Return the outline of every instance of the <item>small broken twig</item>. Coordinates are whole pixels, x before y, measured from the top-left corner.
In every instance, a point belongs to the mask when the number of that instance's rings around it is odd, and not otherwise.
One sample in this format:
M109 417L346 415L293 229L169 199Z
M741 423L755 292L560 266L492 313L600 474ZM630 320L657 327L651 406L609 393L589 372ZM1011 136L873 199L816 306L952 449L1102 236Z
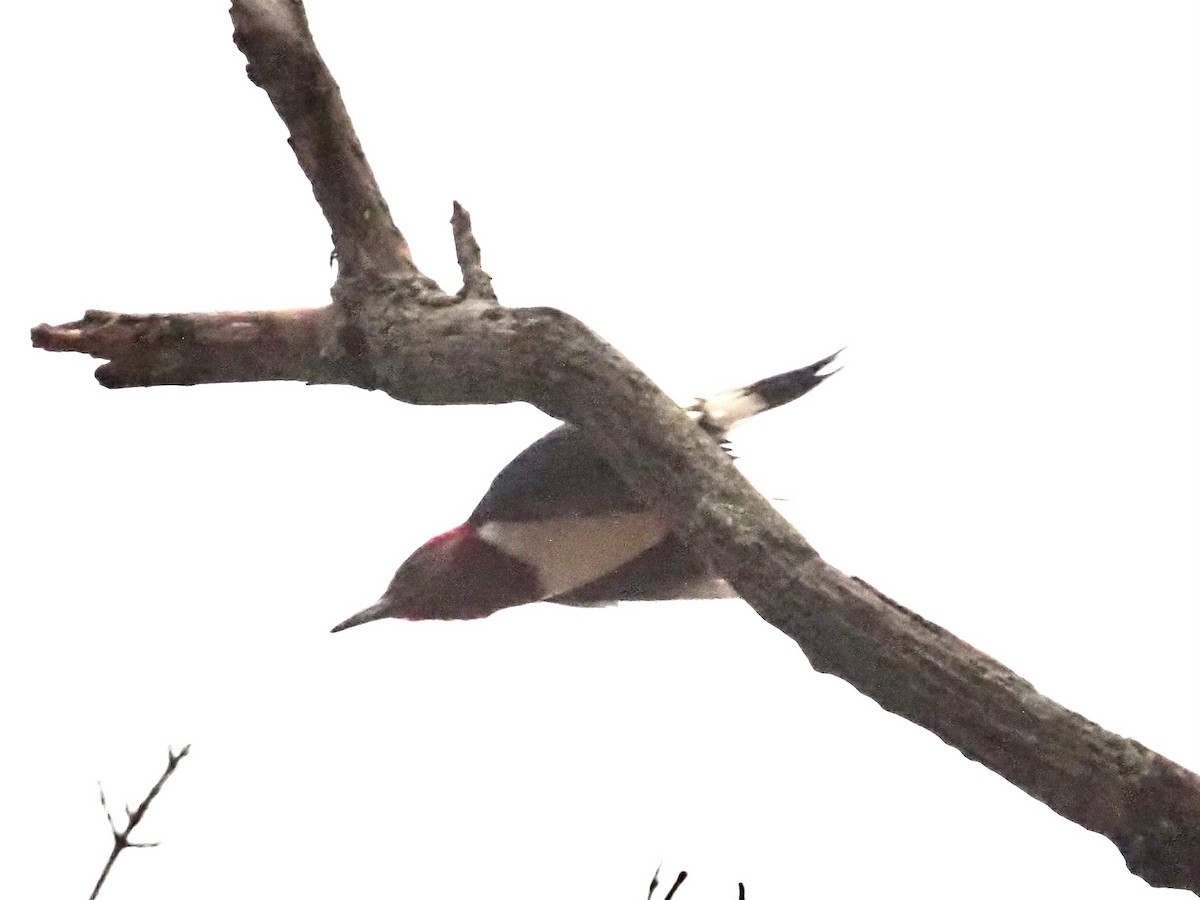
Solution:
M108 806L102 786L100 788L100 800L113 835L113 848L90 896L89 900L95 900L120 853L127 847L141 848L158 846L159 842L148 842L142 843L129 841L129 836L134 828L138 825L147 811L150 804L160 791L183 757L187 756L190 750L190 744L185 746L176 754L168 747L168 763L166 769L136 809L125 808L127 823L124 829L118 830Z
M677 890L689 875L685 869L679 873L674 883L665 896L664 900L672 900ZM652 900L653 894L659 883L658 877L661 870L661 865L656 871L652 879L647 897L647 900Z
M685 870L680 872L672 886L665 896L663 900L673 900L677 890L688 877L688 872ZM659 884L659 875L661 871L661 866L656 870L652 878L647 896L647 900L653 900L654 893ZM738 882L738 900L745 900L745 890L744 883Z
M675 882L665 896L664 900L672 900L677 890L688 876L688 872L684 870L679 873Z
M473 234L470 215L462 205L455 200L451 222L457 258L463 277L463 285L456 295L462 299L480 299L496 302L497 297L491 285L492 278L481 266L481 250Z

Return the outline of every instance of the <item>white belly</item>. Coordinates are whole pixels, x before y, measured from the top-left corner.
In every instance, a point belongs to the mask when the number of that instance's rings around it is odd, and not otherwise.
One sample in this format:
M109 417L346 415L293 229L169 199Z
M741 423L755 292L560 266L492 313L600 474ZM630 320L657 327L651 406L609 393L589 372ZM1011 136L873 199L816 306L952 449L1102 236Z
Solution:
M481 538L507 554L535 568L544 592L542 599L573 590L611 572L659 543L667 534L667 524L659 517L649 512L631 512L584 518L572 518L530 522L487 522L477 530Z

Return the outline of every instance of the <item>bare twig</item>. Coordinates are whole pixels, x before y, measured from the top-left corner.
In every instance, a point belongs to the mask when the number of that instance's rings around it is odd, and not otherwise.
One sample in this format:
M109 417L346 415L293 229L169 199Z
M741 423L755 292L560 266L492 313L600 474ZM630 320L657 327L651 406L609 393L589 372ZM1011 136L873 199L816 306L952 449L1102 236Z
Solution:
M664 900L672 900L674 897L678 889L686 879L688 875L687 871L680 871L674 883L665 896Z
M672 900L677 890L689 875L686 871L681 871L678 875L674 883L665 896L664 900ZM661 871L661 864L653 875L647 898L647 900L652 900L654 892L659 884L659 875Z
M659 883L658 877L661 871L661 864L656 870L652 878L647 896L647 900L651 900L653 894Z
M677 890L686 879L688 875L687 871L681 871L677 877L676 880L666 895L664 900L672 900ZM647 897L647 900L652 900L654 892L659 884L659 875L661 871L661 866L658 867L652 879ZM745 892L744 883L738 882L738 900L745 900Z
M100 875L90 896L90 900L95 900L101 889L119 854L126 848L145 848L158 846L160 842L134 842L129 840L130 834L142 820L149 807L179 763L190 752L190 744L185 746L176 754L168 747L168 763L162 775L136 809L125 806L127 825L118 831L108 805L102 786L100 788L100 800L113 835L113 846L108 859Z
M491 285L492 278L481 266L481 250L473 234L470 213L455 200L451 221L457 258L463 277L463 286L457 293L458 297L465 299L479 299L496 301L497 297Z

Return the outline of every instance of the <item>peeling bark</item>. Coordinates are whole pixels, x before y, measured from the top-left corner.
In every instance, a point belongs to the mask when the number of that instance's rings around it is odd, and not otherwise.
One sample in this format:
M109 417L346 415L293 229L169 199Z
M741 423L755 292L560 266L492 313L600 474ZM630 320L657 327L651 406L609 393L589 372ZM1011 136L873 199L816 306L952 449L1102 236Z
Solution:
M702 552L765 620L794 639L816 669L842 677L890 711L920 725L1073 821L1113 840L1131 871L1155 886L1200 890L1200 778L1140 744L1112 733L1057 704L997 661L892 601L866 583L835 570L747 483L723 452L629 361L571 316L550 308L512 309L497 306L464 210L457 207L452 225L465 287L448 295L417 269L372 176L334 82L314 46L300 0L239 0L232 9L236 43L247 57L250 79L265 90L290 132L290 143L332 230L340 271L329 308L272 312L136 316L89 312L79 322L33 329L34 345L47 350L81 352L108 360L96 373L105 387L273 380L347 384L382 390L398 400L425 404L530 402L554 417L572 422L639 493Z

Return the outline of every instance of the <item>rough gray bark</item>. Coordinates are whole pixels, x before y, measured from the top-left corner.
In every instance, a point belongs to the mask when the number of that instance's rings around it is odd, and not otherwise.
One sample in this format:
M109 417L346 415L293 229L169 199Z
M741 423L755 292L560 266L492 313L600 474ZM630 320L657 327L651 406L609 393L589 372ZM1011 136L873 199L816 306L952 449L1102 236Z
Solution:
M1153 885L1200 891L1200 778L1138 743L1105 730L1047 698L995 660L831 566L745 481L723 452L632 364L571 316L551 308L507 309L496 304L464 211L456 207L452 228L464 276L464 289L451 296L418 271L379 191L332 78L315 48L300 0L238 0L232 7L236 43L247 57L250 80L265 90L290 132L290 142L331 227L340 269L331 306L316 310L144 316L89 312L79 322L33 329L35 347L84 353L109 360L96 374L105 387L272 380L349 384L384 391L398 400L424 404L530 402L554 417L575 423L637 492L666 514L765 620L796 640L815 668L848 681L884 708L928 729L1071 820L1112 839L1132 871Z

